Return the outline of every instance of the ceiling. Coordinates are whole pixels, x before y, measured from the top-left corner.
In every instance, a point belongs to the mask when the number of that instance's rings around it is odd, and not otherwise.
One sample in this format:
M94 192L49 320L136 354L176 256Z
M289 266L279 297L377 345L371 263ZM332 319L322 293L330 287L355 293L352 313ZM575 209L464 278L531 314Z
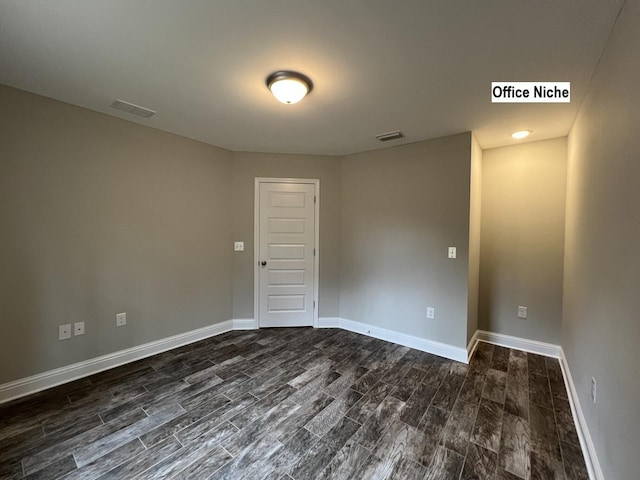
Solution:
M531 141L566 135L572 124L623 0L269 0L3 0L0 4L0 83L236 151L342 155L474 130L483 149L515 143L509 135L515 130L532 129ZM571 81L571 104L491 104L489 84L493 81ZM282 105L273 98L263 82L271 72L283 69L298 70L313 79L314 91L298 105ZM110 108L115 97L159 112L146 120ZM373 135L401 129L406 138L382 144Z

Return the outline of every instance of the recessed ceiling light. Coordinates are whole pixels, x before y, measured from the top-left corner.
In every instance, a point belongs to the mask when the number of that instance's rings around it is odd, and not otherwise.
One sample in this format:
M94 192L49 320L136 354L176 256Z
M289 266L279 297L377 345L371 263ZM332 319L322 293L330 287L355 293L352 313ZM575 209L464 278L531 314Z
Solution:
M295 104L304 98L312 89L313 85L310 79L304 75L297 72L287 71L278 71L271 74L266 80L267 86L278 101L287 104Z
M521 131L513 132L511 136L515 139L521 139L525 138L531 134L533 132L529 130L523 130Z

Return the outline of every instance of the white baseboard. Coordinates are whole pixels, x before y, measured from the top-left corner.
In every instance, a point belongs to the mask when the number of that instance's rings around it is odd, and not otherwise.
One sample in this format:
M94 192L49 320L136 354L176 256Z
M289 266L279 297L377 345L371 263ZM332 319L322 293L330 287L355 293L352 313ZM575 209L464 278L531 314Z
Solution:
M258 329L258 325L256 319L232 319L233 330L251 330Z
M474 352L477 346L479 333L479 330L476 330L474 333L467 346L467 357L468 359L467 363L468 363L473 355Z
M318 328L339 328L361 334L398 344L461 362L468 363L468 355L466 349L394 331L379 327L342 318L332 317L323 317L318 320Z
M337 317L319 317L318 320L317 324L317 328L340 328L340 321L341 319Z
M0 385L0 403L2 403L81 378L112 368L176 348L188 344L230 331L234 328L235 321L229 320L223 322L177 335L91 359Z
M604 476L598 460L596 451L590 434L588 428L571 375L567 360L562 349L560 349L560 363L563 373L565 383L573 416L576 422L576 428L590 479L595 480L604 480Z
M560 358L561 352L561 347L557 345L522 338L513 336L496 333L480 330L477 331L477 340L519 350L556 358Z

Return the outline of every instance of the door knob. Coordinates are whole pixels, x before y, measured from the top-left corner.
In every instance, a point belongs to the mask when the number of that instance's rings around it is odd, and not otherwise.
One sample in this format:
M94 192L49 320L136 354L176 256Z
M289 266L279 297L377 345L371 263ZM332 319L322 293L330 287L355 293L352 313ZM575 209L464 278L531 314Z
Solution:
M262 266L266 266L267 264L267 262L265 261L261 261L260 264Z

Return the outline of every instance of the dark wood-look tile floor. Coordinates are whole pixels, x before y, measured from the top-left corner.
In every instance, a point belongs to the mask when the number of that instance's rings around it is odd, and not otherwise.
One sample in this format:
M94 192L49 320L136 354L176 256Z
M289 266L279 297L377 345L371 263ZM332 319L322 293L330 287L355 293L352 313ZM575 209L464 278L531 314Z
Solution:
M0 478L84 479L170 478L215 479L454 479L458 480L551 479L587 479L587 475L558 361L480 342L469 365L342 330L266 329L231 332L20 399L0 406Z

